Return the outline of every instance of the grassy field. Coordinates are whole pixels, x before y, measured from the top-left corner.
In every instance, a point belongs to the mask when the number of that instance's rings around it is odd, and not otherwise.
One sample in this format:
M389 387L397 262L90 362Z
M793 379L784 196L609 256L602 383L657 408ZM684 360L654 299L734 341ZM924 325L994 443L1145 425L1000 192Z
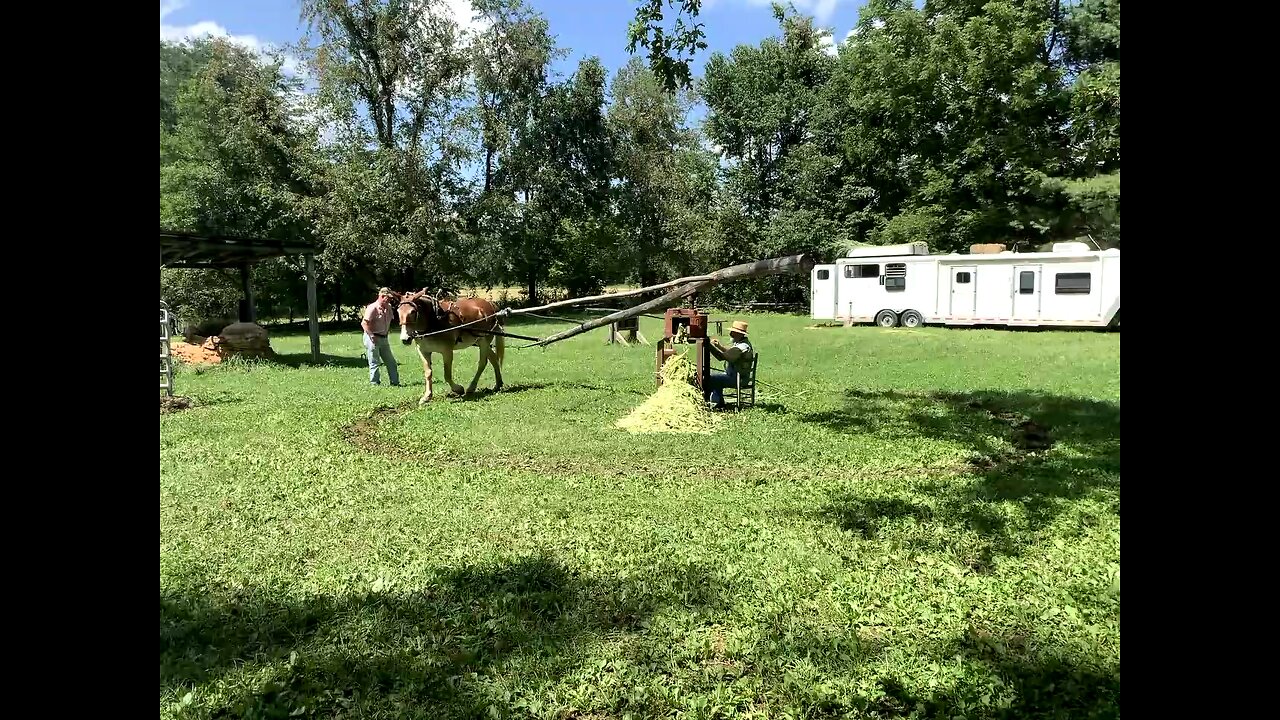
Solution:
M449 401L437 358L435 403L418 410L423 375L415 352L395 343L406 388L369 387L358 332L323 336L327 366L308 367L306 335L272 337L285 362L181 370L176 386L196 407L160 417L160 717L533 718L1079 718L1119 716L1120 412L1118 334L933 329L809 328L803 317L751 316L763 387L758 408L722 418L714 436L633 436L611 427L653 389L653 348L607 346L603 330L541 350L508 349L504 391ZM461 354L456 379L465 385L475 368L475 350ZM554 326L522 323L512 330L540 336ZM645 319L642 331L660 336L659 322Z

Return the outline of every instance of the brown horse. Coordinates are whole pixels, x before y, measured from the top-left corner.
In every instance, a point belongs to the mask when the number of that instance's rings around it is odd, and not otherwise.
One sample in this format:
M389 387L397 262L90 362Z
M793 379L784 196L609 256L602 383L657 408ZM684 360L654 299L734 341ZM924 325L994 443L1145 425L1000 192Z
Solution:
M406 345L415 342L423 363L426 389L419 404L425 404L432 399L432 369L430 356L434 352L443 355L445 377L453 393L461 396L465 390L453 380L452 366L455 351L475 346L479 349L479 366L466 392L472 394L489 361L493 363L495 378L495 390L501 390L503 383L501 368L505 347L503 335L491 335L481 331L502 332L498 310L494 304L482 298L467 298L456 301L440 300L424 291L404 294L398 306L398 317L401 328L401 341ZM436 333L426 337L417 337L426 333Z

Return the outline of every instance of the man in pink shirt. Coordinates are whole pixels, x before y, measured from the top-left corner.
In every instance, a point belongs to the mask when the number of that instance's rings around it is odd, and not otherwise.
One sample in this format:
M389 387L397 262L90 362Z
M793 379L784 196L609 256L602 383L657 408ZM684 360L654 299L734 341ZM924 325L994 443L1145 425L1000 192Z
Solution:
M380 385L379 371L380 367L379 358L387 368L391 387L399 387L398 368L388 339L388 335L393 313L392 299L397 296L389 288L381 287L377 300L365 308L361 324L364 334L364 345L366 349L370 375L370 384Z

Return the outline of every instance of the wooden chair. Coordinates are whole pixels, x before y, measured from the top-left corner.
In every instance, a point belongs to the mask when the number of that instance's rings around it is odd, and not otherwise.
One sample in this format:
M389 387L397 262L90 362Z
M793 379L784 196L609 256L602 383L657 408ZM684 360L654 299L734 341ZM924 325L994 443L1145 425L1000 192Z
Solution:
M748 398L747 405L754 407L756 399L756 376L759 354L755 353L752 360L751 370L745 384L741 372L735 376L736 384L734 389L735 411L740 411L743 405L743 397L745 393ZM729 392L730 388L726 388L723 393Z

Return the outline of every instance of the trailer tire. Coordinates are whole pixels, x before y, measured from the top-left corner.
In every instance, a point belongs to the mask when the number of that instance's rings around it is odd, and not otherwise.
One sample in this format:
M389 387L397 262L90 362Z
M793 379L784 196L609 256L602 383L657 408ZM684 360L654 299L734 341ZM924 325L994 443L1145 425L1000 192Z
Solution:
M923 319L920 313L910 309L903 312L899 318L899 322L902 327L909 328L913 328L920 327L923 323Z
M898 326L899 320L897 313L891 310L886 309L878 312L875 317L875 323L882 328L892 328Z

